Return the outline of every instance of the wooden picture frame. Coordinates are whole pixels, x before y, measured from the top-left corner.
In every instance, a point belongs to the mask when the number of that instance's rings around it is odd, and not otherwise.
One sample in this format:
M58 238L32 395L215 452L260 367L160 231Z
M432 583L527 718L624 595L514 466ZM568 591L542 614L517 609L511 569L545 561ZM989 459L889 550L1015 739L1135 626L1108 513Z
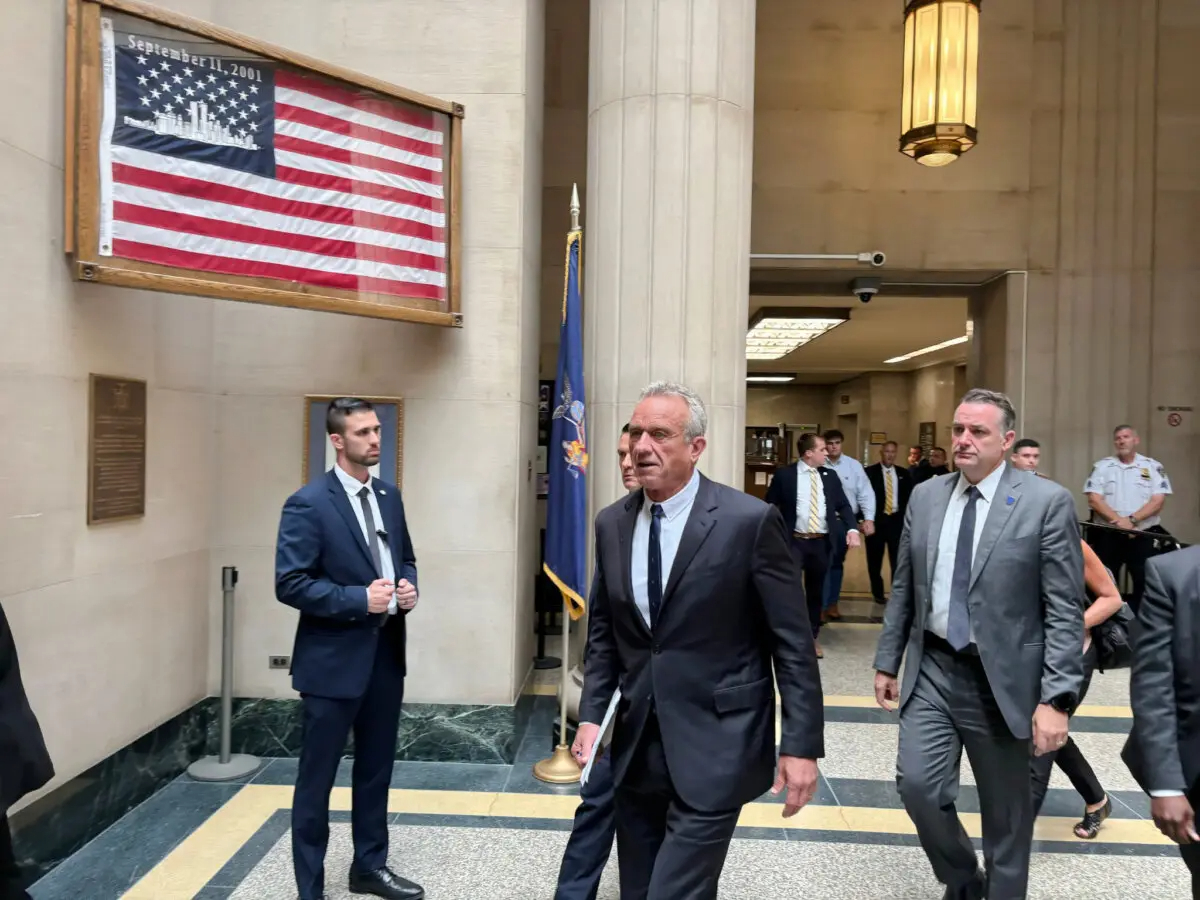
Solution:
M308 484L323 476L332 465L330 455L331 445L325 427L326 412L330 401L343 396L354 396L368 401L374 406L381 423L381 448L380 461L374 474L402 489L403 483L404 400L400 397L377 397L357 395L328 394L304 396L302 484Z
M68 0L66 63L64 198L65 247L76 280L141 289L453 327L462 327L461 290L462 123L465 112L462 105L432 97L296 53L233 31L136 0ZM444 244L445 298L411 297L303 283L296 281L172 266L112 255L115 248L101 240L103 210L114 205L102 189L102 173L114 167L101 161L101 152L105 147L105 79L117 80L104 66L104 30L112 31L114 22L124 29L136 24L150 38L167 42L217 45L206 60L227 63L230 58L241 59L272 76L278 71L306 77L337 90L369 93L382 102L403 104L431 114L443 136L443 227L438 231ZM203 253L178 251L179 261L202 262ZM352 263L365 261L352 254L341 254ZM112 129L112 109L106 125Z
M888 441L887 433L883 432L870 432L869 443L872 445L882 445Z

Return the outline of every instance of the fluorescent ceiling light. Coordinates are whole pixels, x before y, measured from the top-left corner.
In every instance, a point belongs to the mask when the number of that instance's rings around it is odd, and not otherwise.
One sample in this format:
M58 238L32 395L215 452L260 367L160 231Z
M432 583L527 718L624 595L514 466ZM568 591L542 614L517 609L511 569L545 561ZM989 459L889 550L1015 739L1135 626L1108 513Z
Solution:
M940 350L949 347L967 342L970 338L966 335L949 340L914 351L904 355L885 360L885 364L891 364L900 363L919 356Z
M775 384L788 383L795 380L795 375L787 374L748 374L745 380L749 383L770 383Z
M746 338L746 360L778 360L849 319L849 311L844 309L806 309L786 308L765 308L757 310Z

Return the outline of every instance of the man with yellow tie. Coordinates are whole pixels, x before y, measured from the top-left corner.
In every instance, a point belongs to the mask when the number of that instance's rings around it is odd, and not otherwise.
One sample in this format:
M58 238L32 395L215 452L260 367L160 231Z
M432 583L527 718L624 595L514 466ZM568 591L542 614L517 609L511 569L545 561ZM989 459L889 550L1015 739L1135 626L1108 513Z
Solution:
M803 588L818 657L824 657L818 638L820 629L824 582L834 547L843 542L850 548L859 547L861 540L854 514L838 475L824 466L827 457L824 438L814 433L805 433L798 439L797 448L800 455L798 463L775 470L765 500L778 508L793 536L793 551L803 574Z
M893 573L897 564L899 545L906 510L913 485L911 476L908 470L895 464L898 448L896 442L890 440L880 447L880 461L866 468L867 477L875 493L877 514L874 533L866 537L867 566L873 598L881 605L886 602L882 573L882 561L886 548L890 569Z

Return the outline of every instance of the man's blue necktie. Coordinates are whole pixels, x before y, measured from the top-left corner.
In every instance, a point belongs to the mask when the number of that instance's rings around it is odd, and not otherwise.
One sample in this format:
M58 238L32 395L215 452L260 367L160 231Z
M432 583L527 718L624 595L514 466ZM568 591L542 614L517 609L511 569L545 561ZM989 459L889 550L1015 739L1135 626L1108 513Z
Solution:
M659 504L654 504L651 509L652 516L650 526L648 554L648 578L647 585L648 601L651 629L656 624L661 606L663 593L662 576L662 561L660 541L660 522L663 516L663 507Z
M947 641L955 650L962 651L970 645L970 618L967 600L973 563L974 539L976 520L976 504L982 495L976 486L970 486L966 492L966 505L962 515L957 541L950 596L947 627Z

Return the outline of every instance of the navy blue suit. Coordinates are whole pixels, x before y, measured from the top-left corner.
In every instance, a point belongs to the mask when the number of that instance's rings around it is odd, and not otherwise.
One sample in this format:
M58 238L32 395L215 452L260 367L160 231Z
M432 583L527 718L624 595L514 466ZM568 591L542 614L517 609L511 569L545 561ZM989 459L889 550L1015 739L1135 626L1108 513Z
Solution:
M352 778L352 821L355 870L372 873L388 863L387 802L395 753L405 674L405 614L369 614L366 587L379 577L350 499L333 469L323 477L299 490L284 503L276 550L276 596L279 601L300 611L292 658L292 685L303 701L303 737L292 814L294 867L301 900L320 897L324 887L324 860L329 831L328 816L329 797L349 733L353 729L355 750ZM417 585L416 560L409 537L399 488L375 478L371 482L381 515L382 551L391 553L396 578Z
M839 476L825 467L818 468L825 500L827 534L825 539L805 539L794 536L807 528L807 523L797 524L797 503L798 467L794 464L776 469L765 499L779 510L789 531L794 535L792 543L794 554L803 572L805 599L814 638L819 634L823 603L824 583L832 555L845 545L847 532L856 527L855 517Z
M586 784L581 786L581 802L575 814L572 831L564 851L554 900L595 900L604 868L610 856L616 829L615 788L609 751L597 756ZM599 575L598 569L593 579L590 595L595 596ZM591 644L589 639L582 664L586 667Z

